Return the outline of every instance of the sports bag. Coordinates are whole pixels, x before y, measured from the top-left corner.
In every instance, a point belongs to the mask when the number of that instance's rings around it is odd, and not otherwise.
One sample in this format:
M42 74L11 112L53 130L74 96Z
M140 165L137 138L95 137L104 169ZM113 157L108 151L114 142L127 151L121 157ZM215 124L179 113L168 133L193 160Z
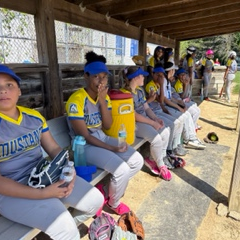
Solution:
M111 240L114 229L116 225L116 222L113 217L106 213L101 213L101 215L100 215L94 219L92 223L90 224L88 232L89 238L91 240Z
M53 183L58 181L62 171L63 167L66 166L69 160L69 155L68 150L63 150L52 160L43 159L39 161L36 167L34 167L32 171L28 180L28 185L34 188L43 188Z
M145 234L144 229L142 223L138 218L133 211L129 211L131 212L125 213L119 217L118 222L118 227L119 225L122 229L122 230L131 232L137 235L137 239L142 240L144 240Z

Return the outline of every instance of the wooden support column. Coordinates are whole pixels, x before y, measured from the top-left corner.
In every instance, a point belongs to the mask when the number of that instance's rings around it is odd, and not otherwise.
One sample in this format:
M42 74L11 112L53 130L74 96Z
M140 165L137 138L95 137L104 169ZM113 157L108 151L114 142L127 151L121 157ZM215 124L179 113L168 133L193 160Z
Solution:
M48 65L49 69L46 74L42 75L43 97L43 113L47 120L49 119L64 115L63 97L61 77L60 79L57 54L56 37L55 32L53 8L53 0L36 0L37 7L36 8L35 22L37 42L39 59L39 62Z
M237 147L235 155L235 159L233 169L231 182L229 194L229 212L234 211L240 213L240 190L239 192L240 186L240 136L238 139Z
M144 67L146 70L146 56L147 40L147 30L145 29L141 29L141 31L139 43L139 55L142 55L144 58Z
M174 56L175 65L179 65L179 61L180 57L179 54L180 56L180 42L177 40L175 40Z

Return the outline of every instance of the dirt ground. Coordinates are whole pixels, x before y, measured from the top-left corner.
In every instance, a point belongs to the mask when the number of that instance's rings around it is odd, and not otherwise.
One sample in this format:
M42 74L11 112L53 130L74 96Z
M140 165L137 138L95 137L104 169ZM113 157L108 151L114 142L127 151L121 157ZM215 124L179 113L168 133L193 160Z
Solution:
M217 185L216 190L224 195L226 199L217 199L217 203L222 203L226 205L228 204L226 200L228 198L234 160L235 158L236 146L238 139L238 134L235 130L236 126L238 110L237 106L238 104L238 95L232 95L232 103L227 103L223 100L219 100L217 96L213 101L209 102L204 101L200 106L201 110L201 117L199 124L204 128L197 135L202 139L208 132L212 131L216 132L219 137L219 144L231 147L230 148L229 152L224 155L223 160L222 172ZM216 210L217 204L216 202L211 201L208 211L201 225L198 229L198 236L196 240L227 240L235 240L240 239L240 221L237 221L229 217L221 216L218 215Z
M211 98L211 101L204 101L198 104L201 110L201 116L198 123L202 126L202 130L198 131L198 136L201 140L206 136L208 132L216 132L219 138L219 145L230 146L230 150L223 156L222 174L221 172L216 190L222 194L218 194L219 198L215 197L215 201L211 201L210 205L205 217L202 222L197 231L197 236L196 240L240 240L240 221L237 221L229 217L219 216L216 209L219 202L227 206L227 201L231 179L233 165L238 137L238 133L235 131L238 111L237 105L238 103L238 95L232 95L232 103L227 103L223 100L221 100L216 96ZM128 188L122 201L128 204L133 211L137 212L145 198L147 193L154 190L154 189L162 180L158 177L151 175L146 171L140 171L130 182ZM86 232L87 227L91 223L92 219L80 226L81 239L86 240L88 239ZM45 240L50 239L41 233L37 238L37 240ZM140 151L143 155L146 154L146 146L140 149ZM115 219L118 219L118 215L112 214ZM199 97L195 99L198 102ZM103 209L110 213L107 209Z

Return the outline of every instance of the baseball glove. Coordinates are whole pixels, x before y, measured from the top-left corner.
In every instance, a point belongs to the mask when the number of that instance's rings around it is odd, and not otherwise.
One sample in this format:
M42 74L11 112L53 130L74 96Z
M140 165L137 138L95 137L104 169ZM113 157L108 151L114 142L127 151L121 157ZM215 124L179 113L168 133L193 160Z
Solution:
M122 229L122 230L131 232L137 235L137 239L142 240L144 240L145 234L144 229L142 223L135 214L131 211L127 213L122 214L118 220L118 227L119 225Z
M219 139L216 133L214 132L209 132L205 138L204 139L205 142L207 143L216 144L217 143Z
M32 171L28 180L28 185L34 188L43 188L53 183L58 181L64 166L68 164L69 158L68 150L63 150L52 160L43 159L39 161L36 167L34 167Z

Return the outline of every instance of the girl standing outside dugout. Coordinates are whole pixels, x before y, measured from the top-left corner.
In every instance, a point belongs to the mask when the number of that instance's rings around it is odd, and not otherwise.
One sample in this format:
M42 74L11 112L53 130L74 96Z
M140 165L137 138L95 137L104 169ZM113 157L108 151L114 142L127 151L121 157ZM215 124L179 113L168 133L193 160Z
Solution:
M129 66L122 70L121 75L123 78L125 83L125 87L121 89L121 91L131 93L133 97L135 113L136 125L136 136L144 139L150 143L150 152L153 159L144 163L154 174L159 175L165 180L169 181L172 177L171 173L168 169L164 163L164 158L167 158L166 153L168 143L169 139L170 133L169 129L164 126L163 120L157 117L151 109L148 104L146 100L144 91L142 87L144 84L144 76L148 76L148 73L144 71L139 67L133 66Z
M192 46L187 48L187 54L184 59L183 62L182 66L186 71L189 77L190 81L189 83L190 87L190 98L192 95L192 87L195 76L195 64L196 48Z
M231 87L232 81L233 81L235 77L235 73L237 72L237 64L236 59L235 61L237 55L235 51L230 51L228 55L228 60L226 65L226 69L224 75L224 81L226 92L226 99L230 104L231 92Z
M18 99L21 94L20 85L21 80L10 68L0 64L0 164L0 214L13 221L33 228L37 228L49 235L53 240L79 240L80 236L77 226L96 214L98 210L102 205L104 200L102 194L92 185L76 175L67 187L60 187L65 181L60 180L44 188L37 189L27 185L30 174L32 170L43 157L42 147L52 160L61 150L62 150L51 135L45 119L38 111L24 107L17 106ZM74 219L65 206L71 206L77 210Z
M206 56L206 57L202 59L202 63L201 70L203 81L202 86L203 84L203 92L201 87L200 92L201 96L203 96L203 100L209 101L210 100L208 97L208 90L212 76L212 72L214 71L214 61L212 60L214 56L214 54L213 50L209 49L210 50L207 50L205 54Z
M106 135L103 131L103 129L109 129L112 123L111 104L110 98L107 94L108 90L108 76L110 73L107 68L106 64L106 58L93 52L89 52L85 55L87 61L84 68L84 75L86 82L86 88L81 88L71 95L66 104L66 109L68 116L68 121L70 129L70 134L72 138L77 135L83 136L86 140L85 150L87 163L90 165L94 165L105 170L111 174L109 186L105 186L98 184L97 186L104 196L106 205L119 215L130 211L129 207L125 204L120 202L120 198L123 196L129 181L143 166L143 159L141 154L126 144L122 146L118 146L118 139Z

